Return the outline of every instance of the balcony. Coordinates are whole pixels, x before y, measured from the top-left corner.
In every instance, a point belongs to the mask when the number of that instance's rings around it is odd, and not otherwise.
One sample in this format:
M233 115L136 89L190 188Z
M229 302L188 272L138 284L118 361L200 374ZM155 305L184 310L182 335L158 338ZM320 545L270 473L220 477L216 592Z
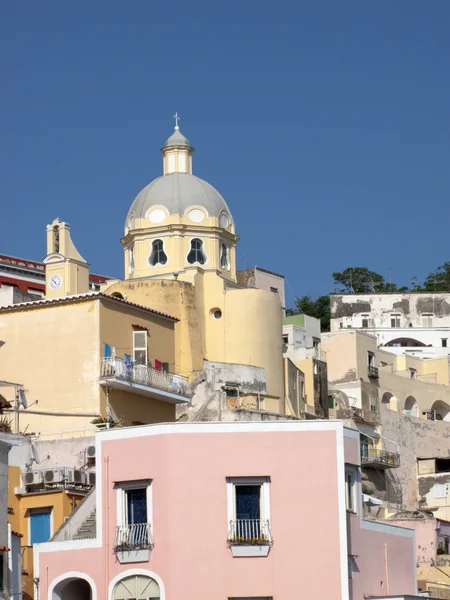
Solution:
M371 378L379 378L379 369L376 367L369 365L368 368L368 377Z
M150 523L141 523L139 524L123 525L117 526L115 536L113 551L116 555L120 563L124 563L141 562L149 560L150 552L154 545Z
M361 465L369 467L373 466L380 469L391 468L395 468L400 466L400 456L398 453L372 448L368 448L365 446L361 446Z
M228 545L231 547L233 556L239 557L242 556L267 556L272 542L269 520L253 519L240 519L230 521L230 527L228 535Z
M139 364L128 362L121 358L103 358L101 365L100 385L106 385L107 381L112 388L128 391L174 404L189 402L192 394L187 378L179 375L155 369L146 365Z

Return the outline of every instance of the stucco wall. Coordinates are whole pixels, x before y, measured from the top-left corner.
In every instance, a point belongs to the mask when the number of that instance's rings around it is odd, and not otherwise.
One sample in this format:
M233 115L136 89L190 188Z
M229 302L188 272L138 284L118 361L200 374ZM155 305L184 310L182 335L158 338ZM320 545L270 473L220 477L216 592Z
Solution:
M429 421L389 410L386 406L380 405L381 422L383 434L386 438L394 440L399 444L400 464L398 468L386 470L386 477L388 484L388 499L401 505L408 510L417 509L419 500L417 467L416 458L431 458L435 457L448 458L450 450L450 423L443 421ZM446 519L446 515L439 511L436 516ZM437 500L433 499L433 505L437 505Z
M8 547L8 520L7 516L8 500L8 454L10 447L7 443L0 441L0 546Z

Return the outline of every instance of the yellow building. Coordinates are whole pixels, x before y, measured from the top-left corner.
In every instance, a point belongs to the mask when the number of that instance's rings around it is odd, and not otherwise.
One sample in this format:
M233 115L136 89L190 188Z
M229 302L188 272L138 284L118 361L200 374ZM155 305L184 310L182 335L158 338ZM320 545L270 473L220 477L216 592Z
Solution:
M188 376L203 369L203 361L242 364L265 368L268 398L284 399L284 384L281 331L282 308L279 295L269 291L239 286L236 277L236 245L238 239L232 214L222 195L207 182L192 174L192 155L194 150L177 126L163 148L163 175L150 183L139 193L129 209L125 224L125 235L122 240L125 256L125 279L106 282L104 292L171 314L179 319L175 332L175 371Z
M174 347L174 330L176 319L148 308L97 292L62 297L0 308L0 317L3 345L0 350L2 375L10 382L20 382L24 394L17 399L17 386L2 387L2 393L16 408L4 410L8 414L18 416L19 426L16 433L39 434L52 430L55 436L62 430L69 435L81 435L84 428L92 428L91 420L108 417L125 425L170 421L175 420L175 404L189 401L189 391L186 378L173 374L175 360Z

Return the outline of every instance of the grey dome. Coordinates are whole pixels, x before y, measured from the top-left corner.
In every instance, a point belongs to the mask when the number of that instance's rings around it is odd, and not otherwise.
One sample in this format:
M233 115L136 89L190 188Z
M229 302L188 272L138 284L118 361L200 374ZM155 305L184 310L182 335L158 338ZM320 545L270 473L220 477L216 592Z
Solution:
M132 215L136 218L145 218L147 212L151 207L160 205L166 208L171 215L175 214L183 215L188 208L194 205L205 208L209 216L219 218L222 211L226 211L231 224L232 220L231 213L223 197L215 188L205 181L189 173L172 173L159 177L151 182L138 194L130 208L127 219L127 224Z
M176 128L173 134L169 137L165 143L164 148L166 148L172 146L183 146L190 147L190 144L188 139L182 134L178 128Z

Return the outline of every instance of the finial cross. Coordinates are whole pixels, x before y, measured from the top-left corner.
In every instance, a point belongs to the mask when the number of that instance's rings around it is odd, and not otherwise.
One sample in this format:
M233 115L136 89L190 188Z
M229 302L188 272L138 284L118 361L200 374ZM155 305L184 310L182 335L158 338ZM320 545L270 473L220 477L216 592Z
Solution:
M177 112L173 115L173 116L175 120L175 129L179 129L178 120L179 122L180 118Z

